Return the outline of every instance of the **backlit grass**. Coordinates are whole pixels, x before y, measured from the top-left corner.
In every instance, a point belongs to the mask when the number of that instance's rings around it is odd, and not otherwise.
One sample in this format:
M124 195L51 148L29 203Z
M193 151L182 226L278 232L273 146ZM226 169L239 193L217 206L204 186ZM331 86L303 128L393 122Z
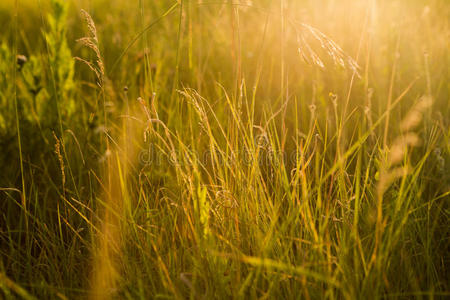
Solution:
M450 5L444 0L362 0L158 1L80 0L13 0L0 3L0 169L0 299L151 299L155 298L229 299L317 299L442 298L449 297L449 250L450 150L449 63Z

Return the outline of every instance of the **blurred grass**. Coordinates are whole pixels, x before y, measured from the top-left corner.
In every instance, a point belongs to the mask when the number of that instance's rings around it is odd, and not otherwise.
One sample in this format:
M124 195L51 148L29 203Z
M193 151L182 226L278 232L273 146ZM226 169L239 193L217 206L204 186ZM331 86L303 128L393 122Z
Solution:
M450 5L444 0L422 1L327 0L313 1L267 0L255 1L85 1L39 0L0 2L0 24L4 29L0 42L0 200L0 296L5 299L60 298L124 299L171 298L237 298L374 299L391 297L414 298L444 298L449 295L449 133L449 35ZM360 66L353 70L352 58Z

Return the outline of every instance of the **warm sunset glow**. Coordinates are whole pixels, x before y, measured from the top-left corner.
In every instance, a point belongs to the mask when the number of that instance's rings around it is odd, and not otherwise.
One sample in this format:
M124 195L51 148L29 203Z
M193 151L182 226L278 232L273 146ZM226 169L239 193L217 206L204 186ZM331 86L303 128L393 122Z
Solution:
M9 0L0 2L0 218L0 299L329 299L444 298L449 296L449 258L450 136L449 75L450 1L442 0Z

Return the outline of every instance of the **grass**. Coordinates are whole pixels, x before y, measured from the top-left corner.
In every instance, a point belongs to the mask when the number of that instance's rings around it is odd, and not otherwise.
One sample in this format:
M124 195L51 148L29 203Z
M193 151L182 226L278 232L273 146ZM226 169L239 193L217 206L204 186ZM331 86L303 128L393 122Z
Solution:
M449 275L450 126L448 45L450 6L445 0L419 1L330 0L310 1L117 1L18 0L0 4L0 20L5 32L0 38L0 200L0 299L51 299L246 298L363 299L396 298L445 298L450 296Z

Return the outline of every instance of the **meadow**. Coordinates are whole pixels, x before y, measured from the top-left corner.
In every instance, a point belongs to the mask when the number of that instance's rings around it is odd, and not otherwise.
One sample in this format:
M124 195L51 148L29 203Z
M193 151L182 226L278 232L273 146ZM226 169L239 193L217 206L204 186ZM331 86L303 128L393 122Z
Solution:
M443 0L139 0L0 0L0 299L442 299L450 297L450 50L450 2Z

